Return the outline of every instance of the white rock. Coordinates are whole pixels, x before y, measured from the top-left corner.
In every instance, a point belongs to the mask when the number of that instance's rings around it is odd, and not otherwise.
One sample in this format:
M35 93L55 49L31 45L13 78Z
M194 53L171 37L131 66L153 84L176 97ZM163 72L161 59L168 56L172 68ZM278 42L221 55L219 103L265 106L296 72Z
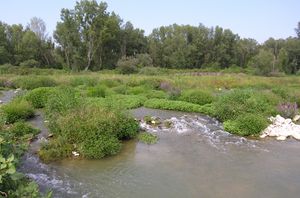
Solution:
M293 119L294 122L296 122L300 120L300 115L296 115Z
M78 152L74 151L72 151L73 156L78 157L80 154Z
M273 117L269 118L272 123L272 124L267 127L263 132L260 137L263 138L268 137L266 136L274 137L278 137L275 139L280 140L284 140L288 137L291 136L295 138L296 139L300 140L300 125L297 125L293 123L291 119L286 119L282 117L279 115L275 116L277 117Z
M0 100L0 104L3 104L3 102L4 101Z

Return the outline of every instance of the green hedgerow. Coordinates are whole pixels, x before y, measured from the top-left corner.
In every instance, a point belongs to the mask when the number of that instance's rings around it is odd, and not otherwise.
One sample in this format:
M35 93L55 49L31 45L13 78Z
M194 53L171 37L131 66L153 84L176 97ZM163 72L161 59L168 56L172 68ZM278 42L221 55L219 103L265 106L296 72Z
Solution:
M267 119L260 115L254 114L242 114L234 120L229 120L224 122L224 128L225 130L234 134L240 135L242 136L257 135L259 134L267 127L268 123Z
M30 103L25 100L19 99L13 101L8 104L4 105L2 108L7 123L13 123L17 121L24 120L25 120L34 116L34 109Z
M45 87L40 87L42 88L37 88L31 91L25 95L25 99L32 104L34 108L44 108L47 103L49 97L54 93L54 89L53 88Z
M208 104L213 102L213 98L212 94L206 91L200 90L186 90L188 91L183 91L179 99L184 101L197 104L202 105Z
M140 133L138 136L138 140L146 144L153 144L157 143L158 139L159 139L158 136L150 133L142 132L144 133Z

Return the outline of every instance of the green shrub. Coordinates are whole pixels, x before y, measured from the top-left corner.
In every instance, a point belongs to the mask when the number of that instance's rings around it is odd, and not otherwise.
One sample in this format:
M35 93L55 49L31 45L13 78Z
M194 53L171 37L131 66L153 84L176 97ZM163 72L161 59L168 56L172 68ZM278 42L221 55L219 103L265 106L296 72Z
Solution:
M73 145L68 143L63 137L57 137L59 138L52 139L49 141L43 144L42 144L41 148L38 153L39 156L41 160L47 163L53 161L60 160L71 156L72 155L72 151L75 149Z
M281 87L276 87L272 89L272 92L281 97L284 99L285 99L289 98L289 94L288 89L285 89Z
M224 128L225 130L234 134L241 135L241 136L258 135L266 128L268 124L267 119L259 115L255 114L242 114L235 120L229 120L224 122Z
M208 104L213 102L213 98L212 94L206 91L198 90L187 90L189 91L184 91L181 95L179 99L184 101L197 104L202 105Z
M127 94L132 95L138 95L146 93L149 89L145 88L147 87L141 86L135 86L137 87L132 87L128 89Z
M40 65L41 64L37 61L33 59L29 59L29 60L24 61L20 63L20 66L23 67L39 67Z
M81 102L81 100L79 96L78 96L76 92L73 88L65 87L60 87L56 89L55 89L52 94L48 97L48 100L45 107L46 107L46 112L48 116L65 113L69 110L76 107L80 106Z
M20 88L25 89L33 89L41 87L52 87L57 85L57 83L52 78L44 76L23 76L25 77L20 77L14 80L15 85Z
M82 146L80 150L84 157L90 159L98 159L102 158L106 156L109 156L117 154L120 150L121 148L121 144L119 140L115 137L113 136L109 136L103 135L101 136L100 136L96 139L88 139L82 143Z
M119 140L131 138L135 136L138 130L138 126L135 120L126 116L126 115L114 110L101 107L91 106L83 106L85 107L77 108L57 118L55 127L57 128L52 131L57 135L62 137L69 144L73 144L78 145L78 150L85 158L97 159L117 153L120 149L121 144L120 144Z
M15 100L10 103L3 106L2 109L7 122L9 123L13 123L20 120L25 120L34 116L34 109L30 103L24 100L18 99L19 100Z
M253 113L267 115L269 116L276 113L276 108L272 105L272 101L261 92L255 92L251 90L235 90L224 94L219 97L218 101L214 105L216 117L222 121L231 120L236 119L240 114L247 113Z
M117 68L121 74L128 74L137 73L138 71L138 67L137 69L138 64L138 60L136 58L130 57L123 58L125 57L121 58L117 63Z
M88 86L95 86L97 83L97 79L95 78L84 76L79 76L71 78L70 83L71 86L76 87L81 85Z
M158 136L150 133L142 132L144 133L140 133L138 136L138 140L146 144L153 144L157 143L158 139Z
M168 94L162 91L154 90L150 90L148 91L144 94L143 95L150 99L153 98L165 99L168 98Z
M9 132L19 137L29 134L37 135L38 134L40 130L32 127L32 126L24 122L18 122L14 123L9 129Z
M25 95L25 99L32 104L34 108L44 108L47 102L49 97L54 93L54 89L52 88L44 87L40 87L42 88L37 88L31 91Z

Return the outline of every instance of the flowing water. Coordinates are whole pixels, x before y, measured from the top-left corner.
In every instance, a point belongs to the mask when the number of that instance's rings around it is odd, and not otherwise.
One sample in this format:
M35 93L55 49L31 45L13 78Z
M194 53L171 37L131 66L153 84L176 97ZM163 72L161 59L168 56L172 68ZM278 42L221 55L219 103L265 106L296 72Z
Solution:
M253 140L231 135L224 131L220 123L213 119L197 114L188 114L171 111L155 110L140 108L131 112L135 117L140 118L149 115L171 120L175 124L171 129L157 128L149 128L150 132L157 133L160 139L156 145L147 145L133 141L129 141L124 144L122 151L118 155L100 160L93 161L87 160L67 160L46 165L40 162L36 156L30 152L24 156L24 160L21 169L28 176L38 182L42 190L52 189L54 197L95 197L150 198L154 197L173 198L189 198L210 197L215 198L242 197L246 198L259 197L265 198L300 197L300 142L290 139L284 142L279 142L273 139ZM43 127L43 120L41 115L33 124Z

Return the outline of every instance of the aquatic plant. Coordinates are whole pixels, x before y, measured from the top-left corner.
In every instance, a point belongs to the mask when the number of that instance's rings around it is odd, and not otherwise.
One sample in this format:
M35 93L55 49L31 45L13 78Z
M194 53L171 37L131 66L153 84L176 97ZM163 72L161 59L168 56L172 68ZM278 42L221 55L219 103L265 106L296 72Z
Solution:
M184 101L197 104L202 105L208 104L213 102L214 98L213 98L212 94L207 91L199 90L186 90L188 91L183 91L179 99L183 101Z
M53 88L45 87L39 87L41 88L37 88L27 93L24 97L27 101L31 103L34 108L44 108L46 105L49 97L54 93L54 89Z
M1 108L6 119L6 122L9 123L13 123L17 121L24 120L25 120L34 116L34 109L30 103L25 100L21 99L17 99L5 105Z
M157 135L151 134L152 133L142 132L144 133L140 133L138 136L138 140L146 144L153 144L157 143L158 139L159 139Z

